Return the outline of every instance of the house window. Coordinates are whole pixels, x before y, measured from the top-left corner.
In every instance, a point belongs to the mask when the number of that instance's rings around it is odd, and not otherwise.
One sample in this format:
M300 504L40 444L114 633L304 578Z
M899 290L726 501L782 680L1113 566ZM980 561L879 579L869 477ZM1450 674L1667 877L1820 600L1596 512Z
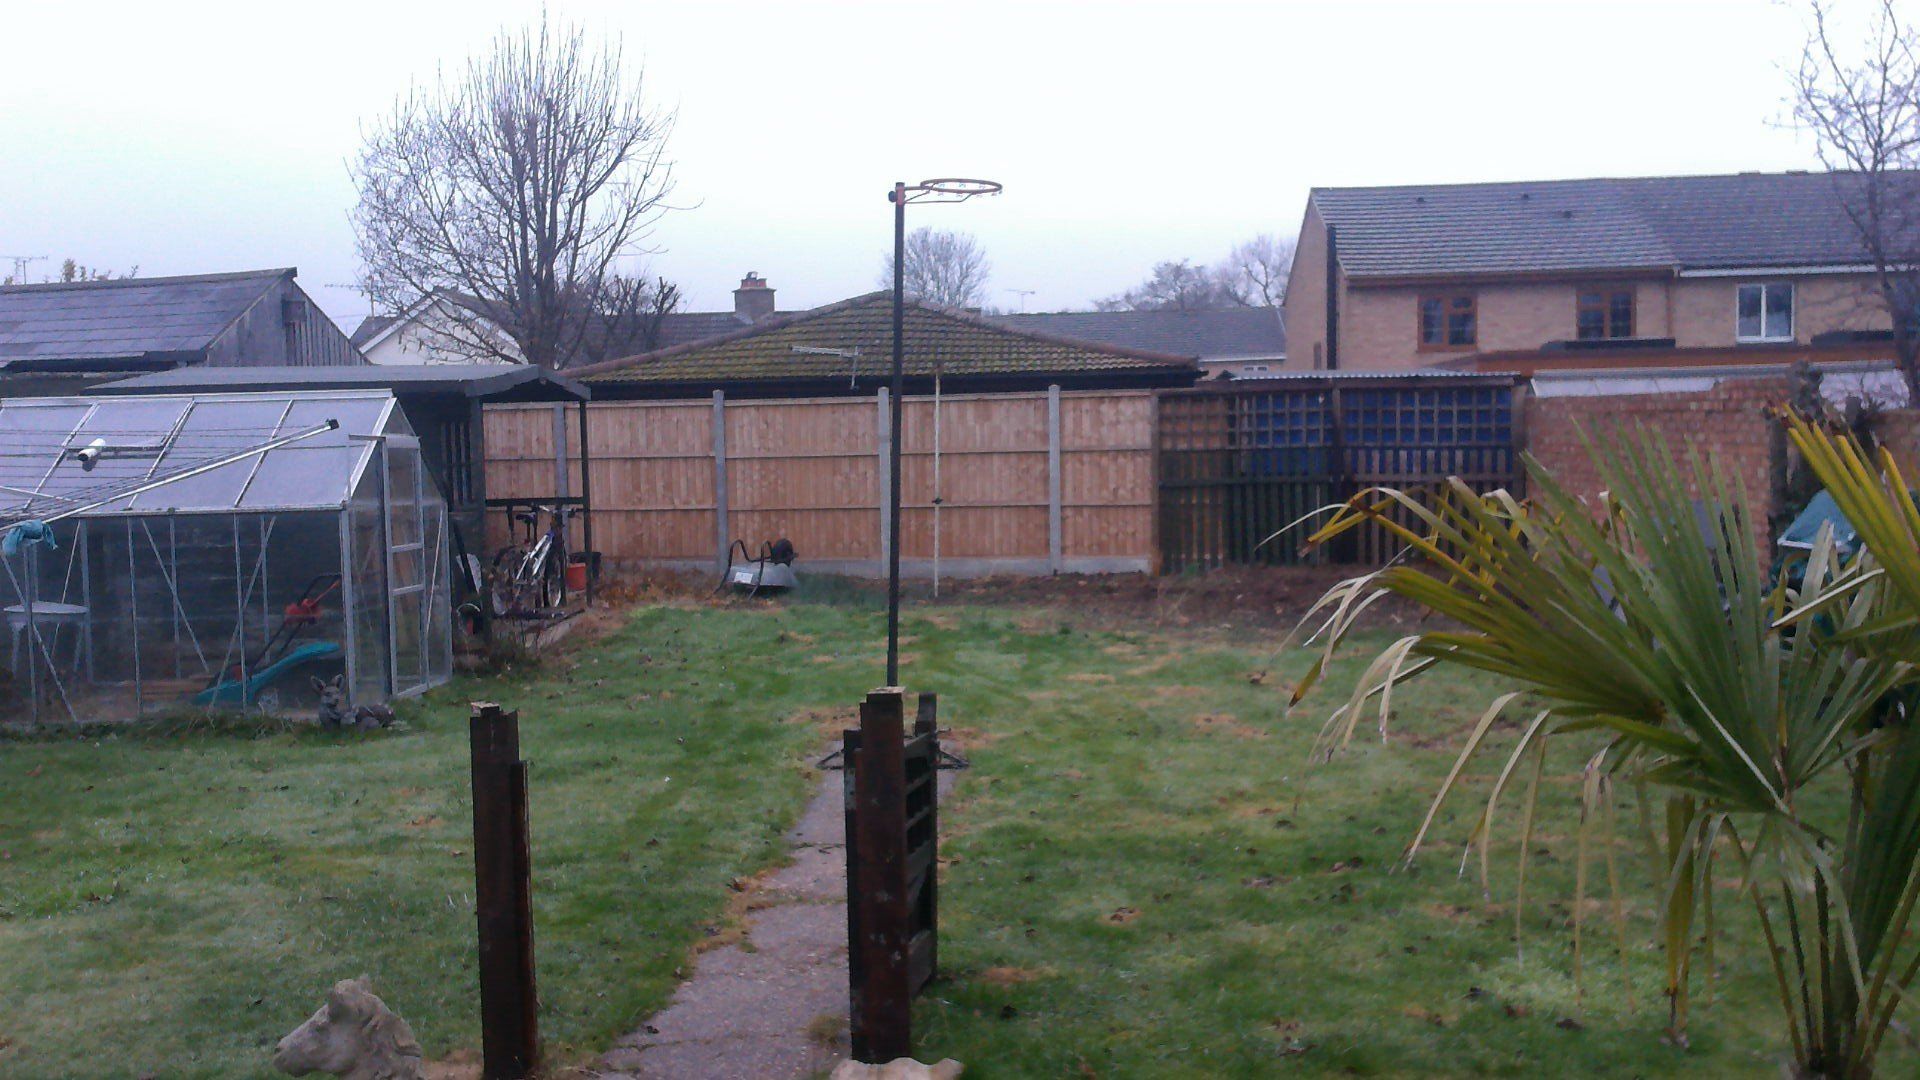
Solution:
M1794 288L1792 282L1771 282L1740 285L1737 291L1736 338L1741 342L1791 340L1794 336Z
M1594 340L1632 338L1634 334L1634 292L1630 287L1580 289L1576 295L1576 337L1580 340Z
M1477 341L1476 298L1471 294L1421 297L1419 301L1419 347L1423 349L1443 349L1474 346Z
M1269 364L1247 364L1242 366L1241 373L1244 376L1263 375L1269 373L1270 369Z

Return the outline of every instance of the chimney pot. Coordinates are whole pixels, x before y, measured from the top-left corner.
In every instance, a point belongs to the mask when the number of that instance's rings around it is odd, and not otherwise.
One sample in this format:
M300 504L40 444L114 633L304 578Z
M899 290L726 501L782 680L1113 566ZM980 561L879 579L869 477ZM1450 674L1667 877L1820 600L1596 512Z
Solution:
M749 271L743 278L739 287L734 292L736 318L746 323L756 323L773 315L775 311L775 292L757 272Z

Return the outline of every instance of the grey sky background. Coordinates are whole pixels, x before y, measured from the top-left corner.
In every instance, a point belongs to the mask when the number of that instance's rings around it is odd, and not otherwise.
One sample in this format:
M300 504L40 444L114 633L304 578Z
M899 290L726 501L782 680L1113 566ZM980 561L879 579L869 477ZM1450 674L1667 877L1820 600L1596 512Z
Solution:
M1016 311L1082 308L1143 278L1158 259L1214 260L1258 232L1295 233L1309 186L1812 168L1811 142L1783 126L1785 73L1803 38L1803 8L1766 0L1390 4L1062 3L556 3L550 10L622 39L654 102L679 112L672 147L680 206L653 234L650 267L683 285L689 310L725 309L744 270L768 277L784 310L871 290L892 223L884 195L894 179L977 174L1007 185L1000 198L911 211L909 222L973 232L991 259L990 303ZM348 166L362 128L410 84L483 48L501 26L539 18L528 3L55 3L0 0L0 255L46 255L31 276L55 273L60 258L150 276L292 265L330 315L350 329L369 308L356 291Z

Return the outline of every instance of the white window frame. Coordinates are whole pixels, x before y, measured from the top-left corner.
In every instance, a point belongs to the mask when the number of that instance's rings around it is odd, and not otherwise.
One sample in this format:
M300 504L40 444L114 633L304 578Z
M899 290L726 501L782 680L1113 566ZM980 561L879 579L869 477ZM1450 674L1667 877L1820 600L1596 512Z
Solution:
M1736 342L1743 343L1787 342L1795 340L1797 323L1797 288L1792 280L1770 280L1741 283L1736 287L1734 295ZM1784 288L1788 291L1789 301L1787 308L1788 326L1784 335L1768 335L1766 329L1769 291ZM1761 333L1757 335L1745 335L1740 333L1740 307L1741 293L1750 288L1761 290L1760 309Z

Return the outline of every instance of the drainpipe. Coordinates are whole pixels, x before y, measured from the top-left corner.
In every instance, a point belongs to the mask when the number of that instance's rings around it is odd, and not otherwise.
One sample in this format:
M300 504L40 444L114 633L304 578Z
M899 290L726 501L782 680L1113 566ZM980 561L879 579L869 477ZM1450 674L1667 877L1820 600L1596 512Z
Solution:
M1326 238L1325 285L1326 357L1326 370L1335 370L1339 367L1338 354L1338 254L1336 229L1329 223L1325 228Z

